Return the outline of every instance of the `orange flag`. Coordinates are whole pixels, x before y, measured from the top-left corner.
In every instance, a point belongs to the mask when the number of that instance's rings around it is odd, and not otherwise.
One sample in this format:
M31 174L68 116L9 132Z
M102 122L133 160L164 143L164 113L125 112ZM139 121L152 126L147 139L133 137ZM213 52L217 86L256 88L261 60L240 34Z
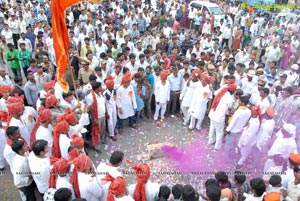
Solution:
M64 91L68 91L69 89L68 83L64 81L64 74L65 74L68 62L68 58L69 40L67 27L65 21L66 20L65 11L66 9L74 4L81 2L83 1L81 0L51 0L52 22L53 41L54 45L54 49L56 58L57 68L57 80L58 82L64 90Z

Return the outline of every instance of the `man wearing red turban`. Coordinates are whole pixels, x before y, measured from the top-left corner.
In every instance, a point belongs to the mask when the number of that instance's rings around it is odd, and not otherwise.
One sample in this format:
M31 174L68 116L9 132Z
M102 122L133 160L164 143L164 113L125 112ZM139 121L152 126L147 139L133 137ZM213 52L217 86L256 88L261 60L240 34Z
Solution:
M51 94L54 94L54 87L56 82L53 80L50 81L45 83L44 82L44 87L45 91Z
M179 99L181 102L180 108L182 112L183 116L183 125L186 126L189 122L191 118L191 113L188 112L189 109L192 102L192 99L195 92L195 90L200 84L200 78L202 73L197 69L196 69L192 71L192 75L189 77L187 81L185 81L183 89L181 94L180 95Z
M109 77L108 75L105 81L105 84L107 88L104 93L104 96L106 100L106 109L108 118L107 121L107 128L109 137L113 140L116 141L117 139L115 135L117 132L116 128L117 120L117 112L116 107L117 109L116 102L116 92L114 89L114 81L112 76L110 75Z
M52 120L53 120L52 113L49 109L42 107L39 110L39 116L37 121L31 133L30 141L31 145L34 141L39 140L46 140L48 143L49 150L47 154L48 158L51 155L52 151L53 136L52 135L53 128L51 124Z
M99 200L102 194L102 190L100 186L97 182L95 177L93 177L94 171L94 165L93 165L91 160L88 156L83 153L81 153L70 162L74 164L74 168L70 178L71 184L72 184L74 189L75 195L78 198L84 198L87 200L91 201L95 201Z
M21 118L24 113L24 104L22 95L20 98L18 95L13 96L15 97L9 97L7 101L7 104L8 112L11 116L11 118L12 119L8 120L8 126L14 126L19 127L20 132L22 136L26 141L27 144L30 144L30 133L27 127L22 118Z
M241 157L239 161L238 162L237 168L240 168L242 165L246 160L250 153L252 148L255 144L258 130L260 126L261 110L259 106L252 106L251 109L251 117L243 131L239 140L238 145L239 150L240 148Z
M118 122L119 133L122 133L124 125L123 124L123 120L129 118L129 126L133 128L134 128L138 127L134 124L134 117L136 108L137 110L137 105L135 95L133 88L130 84L131 78L130 79L131 76L129 71L126 72L122 79L122 84L117 90L117 98L116 102L118 110L119 121Z
M137 183L133 184L128 187L129 194L133 197L135 201L139 201L156 200L158 197L160 186L158 183L153 183L149 180L150 176L150 167L146 164L143 164L132 167L136 174Z
M210 84L212 79L210 76L206 75L202 75L200 80L201 80L195 87L195 89L193 95L191 99L191 103L188 111L191 116L190 121L189 129L194 129L196 125L196 129L201 129L202 122L205 116L205 113L210 109L213 96L212 92L210 88ZM196 123L197 120L197 125Z
M67 136L69 129L69 125L63 118L63 116L57 118L58 123L56 125L53 132L53 137L52 154L54 157L61 158L59 157L67 158L68 156L68 149L70 145L71 139Z
M109 201L114 201L119 199L117 198L128 201L134 201L131 196L126 195L126 181L124 177L119 177L115 178L108 174L103 180L103 182L111 182L111 183L108 190L108 194L106 200Z
M46 98L46 108L49 108L51 110L53 117L53 119L57 120L56 119L56 118L62 115L63 115L64 111L64 109L59 106L59 99L57 99L55 95L47 95Z
M67 159L63 158L56 158L51 156L50 159L50 163L52 166L52 168L50 172L49 183L49 188L57 188L55 189L63 188L67 188L71 190L72 194L72 198L75 198L75 195L72 184L70 182L70 178L68 174L70 170L71 165Z
M226 114L229 108L231 108L234 101L232 95L236 89L238 87L234 84L229 84L223 88L219 91L217 93L213 101L211 109L209 113L210 122L209 137L209 144L215 144L214 148L216 149L220 149L222 144L222 140L224 135L225 120Z
M262 159L266 157L267 157L267 153L269 149L270 141L272 140L270 140L273 134L273 131L275 127L274 115L274 111L271 107L267 108L265 114L263 114L262 119L257 135L256 139L257 139L255 144L253 148L253 152L251 153L254 153L256 157L253 158L253 167L258 167L262 165Z
M167 104L170 100L170 84L167 80L168 75L168 71L164 71L160 73L160 76L161 80L157 82L154 91L156 104L155 105L155 109L154 120L157 120L159 115L159 111L160 111L160 115L162 120L164 120L164 116L167 108Z

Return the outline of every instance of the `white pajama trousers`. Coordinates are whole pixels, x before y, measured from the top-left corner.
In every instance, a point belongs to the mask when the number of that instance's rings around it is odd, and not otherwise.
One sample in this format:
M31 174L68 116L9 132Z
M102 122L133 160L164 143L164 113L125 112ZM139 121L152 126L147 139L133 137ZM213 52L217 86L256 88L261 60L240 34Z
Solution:
M158 118L159 112L160 110L160 115L162 119L164 119L165 111L166 113L167 103L160 103L155 105L155 109L154 120L157 120Z
M209 138L208 144L215 144L214 148L216 149L220 149L222 145L222 141L224 134L225 121L218 122L216 121L210 120Z
M188 111L189 109L189 107L181 106L181 110L183 114L184 118L183 116L184 124L188 124L189 120L190 120L191 116Z
M115 130L117 122L117 118L116 114L110 113L112 114L107 114L109 115L109 119L107 119L107 125L108 131L108 135L112 137L113 136L115 135Z
M241 165L245 162L249 155L251 151L252 147L253 146L248 145L246 146L245 146L241 148L240 149L241 157L239 161L238 160L238 165Z

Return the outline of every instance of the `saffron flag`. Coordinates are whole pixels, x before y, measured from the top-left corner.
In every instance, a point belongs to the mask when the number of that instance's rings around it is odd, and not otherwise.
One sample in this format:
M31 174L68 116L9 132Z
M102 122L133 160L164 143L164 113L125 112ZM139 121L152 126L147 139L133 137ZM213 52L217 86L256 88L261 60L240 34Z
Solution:
M101 0L87 0L91 3L96 4L100 4L101 2Z
M56 60L57 66L57 80L60 85L64 90L64 91L68 91L69 87L68 83L64 80L64 76L67 68L68 62L68 56L69 40L67 27L65 22L66 18L65 14L65 10L69 7L80 2L82 2L82 0L51 0L52 22L53 41Z

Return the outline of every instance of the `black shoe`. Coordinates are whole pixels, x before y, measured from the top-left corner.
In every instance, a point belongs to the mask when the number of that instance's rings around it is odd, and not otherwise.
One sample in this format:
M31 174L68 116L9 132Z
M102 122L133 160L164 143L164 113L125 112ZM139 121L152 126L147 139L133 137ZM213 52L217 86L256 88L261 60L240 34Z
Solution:
M112 139L113 141L117 141L117 137L115 136L109 136L111 140Z
M1 168L0 167L0 171L4 171L5 169L5 167Z

